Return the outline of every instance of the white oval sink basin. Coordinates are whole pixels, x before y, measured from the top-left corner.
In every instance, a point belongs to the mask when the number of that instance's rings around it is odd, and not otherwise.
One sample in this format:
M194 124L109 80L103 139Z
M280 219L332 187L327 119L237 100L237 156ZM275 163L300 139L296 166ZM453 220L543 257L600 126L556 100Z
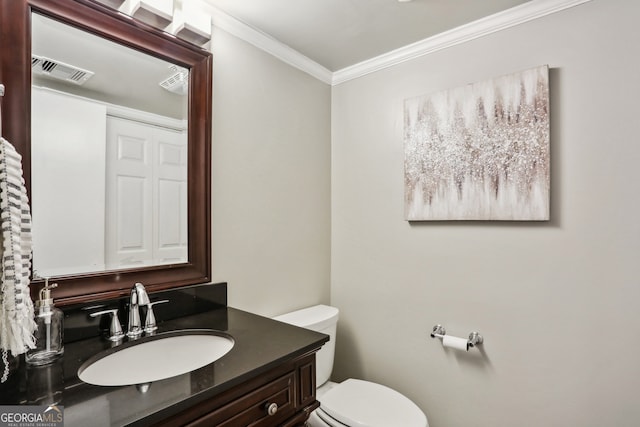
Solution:
M128 342L122 345L105 351L91 358L78 369L78 377L83 381L90 384L104 386L119 386L141 384L161 380L193 371L214 362L229 352L234 345L234 340L230 337L214 331L180 331L156 335L136 341Z

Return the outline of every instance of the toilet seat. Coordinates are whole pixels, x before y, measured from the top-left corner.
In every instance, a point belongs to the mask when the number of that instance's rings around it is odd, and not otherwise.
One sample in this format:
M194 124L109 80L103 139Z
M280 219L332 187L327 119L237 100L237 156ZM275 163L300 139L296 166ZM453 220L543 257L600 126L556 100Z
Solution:
M411 400L394 390L382 385L362 380L348 379L326 392L321 399L321 407L317 410L321 418L330 425L345 425L351 427L385 427L392 426L415 427L428 427L426 416ZM334 424L327 419L327 415L338 423Z

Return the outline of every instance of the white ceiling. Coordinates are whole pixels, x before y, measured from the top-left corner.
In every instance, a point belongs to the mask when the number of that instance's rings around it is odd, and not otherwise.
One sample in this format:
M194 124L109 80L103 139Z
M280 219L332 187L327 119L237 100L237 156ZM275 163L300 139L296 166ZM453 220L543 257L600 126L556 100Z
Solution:
M446 31L528 2L530 0L417 0L401 2L393 0L202 0L207 3L253 28L262 32L290 47L329 70L334 72Z
M405 2L389 0L182 0L182 7L192 6L205 16L211 16L214 25L249 42L326 83L334 85L406 60L566 9L590 0L416 0ZM169 75L168 64L127 49L114 49L113 44L75 29L43 19L34 19L33 53L96 72L84 86L76 86L34 76L34 83L98 100L177 118L184 117L187 99L160 89L158 83ZM107 3L122 3L123 0L98 0Z

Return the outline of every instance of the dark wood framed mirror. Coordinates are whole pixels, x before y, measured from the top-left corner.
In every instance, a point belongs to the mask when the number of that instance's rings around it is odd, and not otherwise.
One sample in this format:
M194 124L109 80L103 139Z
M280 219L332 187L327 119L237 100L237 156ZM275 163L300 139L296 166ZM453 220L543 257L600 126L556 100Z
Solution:
M135 282L142 282L149 292L211 281L211 132L212 110L212 54L207 51L119 13L109 7L91 0L0 0L0 83L5 85L5 95L2 100L2 136L14 145L23 158L23 171L29 196L32 196L31 94L32 80L31 68L32 14L35 13L138 51L183 67L189 71L188 93L187 162L187 262L54 276L50 279L60 286L53 292L59 306L125 296ZM41 280L32 280L31 291L33 296L41 284ZM60 250L64 250L64 242L60 242Z

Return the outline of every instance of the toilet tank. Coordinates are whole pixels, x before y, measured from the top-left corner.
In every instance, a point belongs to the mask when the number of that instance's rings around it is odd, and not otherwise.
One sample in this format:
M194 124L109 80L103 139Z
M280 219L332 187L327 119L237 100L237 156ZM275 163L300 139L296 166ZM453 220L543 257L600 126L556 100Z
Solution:
M329 335L331 339L316 353L316 386L319 387L329 380L332 371L335 351L336 331L339 312L337 308L325 305L317 305L281 315L273 318L276 320Z

